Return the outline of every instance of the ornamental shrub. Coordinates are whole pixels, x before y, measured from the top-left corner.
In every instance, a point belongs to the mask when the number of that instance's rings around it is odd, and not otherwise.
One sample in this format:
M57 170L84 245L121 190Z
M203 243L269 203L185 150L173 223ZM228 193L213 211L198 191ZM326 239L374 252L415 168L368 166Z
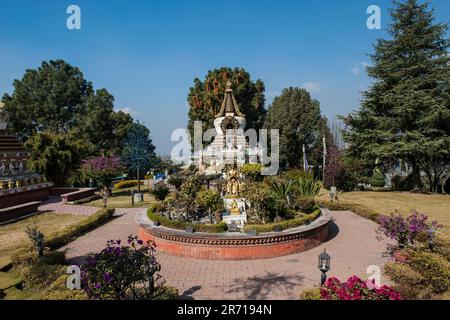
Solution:
M435 231L441 227L435 220L429 226L426 222L428 218L425 214L420 214L416 211L412 210L410 215L406 218L399 214L391 214L391 216L380 216L378 221L380 225L377 232L397 241L400 246L404 246L410 244L414 244L420 235L426 232L429 232L429 237L434 237Z
M301 292L300 296L300 300L321 300L321 289L319 288L309 288L311 289L306 289Z
M374 187L384 187L385 185L385 178L383 174L380 170L381 169L375 169L372 176L371 181L371 185Z
M394 282L394 286L395 290L399 291L402 297L409 300L417 299L430 298L431 293L429 289L425 278L418 272L409 266L409 264L392 262L388 263L384 266L384 270L387 276Z
M121 245L121 240L112 240L108 241L106 247L99 253L89 255L81 269L81 278L82 286L85 292L90 299L101 299L132 300L155 299L165 291L161 277L158 273L161 267L157 261L155 254L156 246L154 242L149 241L145 244L135 236L128 236L127 245Z
M138 185L138 180L126 180L118 182L113 185L114 189L122 189L126 188L135 187ZM143 185L144 183L144 181L140 181L140 184Z
M408 262L408 265L423 276L425 279L427 284L431 286L432 292L437 294L446 292L450 287L450 263L443 257L435 253L428 252L416 250L411 253L411 256Z
M358 276L351 276L345 283L341 283L336 277L328 278L320 292L321 294L321 299L326 300L401 300L402 298L399 292L388 286L384 285L378 288L374 286L369 287L366 281L361 280Z
M255 163L257 164L253 164L247 163L249 164L244 164L239 170L242 175L246 178L252 181L262 181L263 177L261 173L263 167L261 164Z
M164 186L157 186L152 190L152 194L154 195L157 200L164 201L167 196L170 192L169 188L163 185Z

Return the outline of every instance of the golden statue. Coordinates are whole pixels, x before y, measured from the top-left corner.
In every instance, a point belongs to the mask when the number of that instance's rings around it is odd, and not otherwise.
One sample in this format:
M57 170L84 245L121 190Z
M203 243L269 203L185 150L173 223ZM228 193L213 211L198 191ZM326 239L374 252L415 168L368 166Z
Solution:
M233 168L232 169L228 171L227 194L229 195L233 195L231 196L236 197L239 195L240 189L240 185L238 173L238 169Z
M236 200L234 200L231 206L231 207L230 211L231 215L240 215L240 209L238 207Z

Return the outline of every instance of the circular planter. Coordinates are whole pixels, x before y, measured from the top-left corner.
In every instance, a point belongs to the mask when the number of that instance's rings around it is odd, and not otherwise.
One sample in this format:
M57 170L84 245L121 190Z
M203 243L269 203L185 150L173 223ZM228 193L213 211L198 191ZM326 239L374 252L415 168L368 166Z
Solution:
M332 217L329 209L321 208L322 213L319 217L308 225L304 225L299 227L278 232L263 233L258 235L251 235L239 233L222 233L218 234L198 233L190 233L180 230L173 229L161 226L157 226L148 218L146 213L142 213L136 216L138 226L138 235L141 240L146 241L150 240L156 243L158 250L173 255L197 259L220 260L236 260L265 259L287 255L305 251L317 246L328 239L328 228Z

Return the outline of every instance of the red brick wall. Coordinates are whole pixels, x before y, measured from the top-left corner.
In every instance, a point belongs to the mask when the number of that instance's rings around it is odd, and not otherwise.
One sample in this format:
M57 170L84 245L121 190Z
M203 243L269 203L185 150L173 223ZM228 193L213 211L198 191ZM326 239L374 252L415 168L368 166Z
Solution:
M138 232L138 237L144 241L153 240L157 245L158 250L174 255L192 258L218 260L241 260L258 259L278 257L308 250L318 245L326 240L328 236L328 224L324 227L320 228L315 232L311 236L287 242L282 242L269 244L233 246L207 245L201 245L189 243L173 241L158 238L148 232L145 228L139 227Z
M40 189L26 191L10 194L0 196L0 208L4 208L18 205L30 202L37 201L44 201L48 199L49 193L49 188L42 188Z

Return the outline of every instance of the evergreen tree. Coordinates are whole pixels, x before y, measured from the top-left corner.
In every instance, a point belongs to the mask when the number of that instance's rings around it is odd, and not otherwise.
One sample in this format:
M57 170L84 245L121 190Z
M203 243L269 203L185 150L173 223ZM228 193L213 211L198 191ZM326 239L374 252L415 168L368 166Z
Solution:
M252 81L248 72L243 69L237 68L234 69L222 67L208 72L203 82L197 78L194 81L194 86L190 88L188 99L189 106L188 123L188 128L193 138L194 126L194 121L203 121L203 130L214 128L213 122L217 113L219 112L225 92L226 84L229 79L232 83L232 88L238 105L241 112L245 114L247 128L260 129L264 123L265 110L264 106L265 100L264 93L265 89L264 84L261 80Z
M264 127L267 129L278 129L280 134L280 163L281 167L302 167L302 146L305 145L309 165L322 164L323 154L323 136L325 135L328 147L334 145L332 136L327 124L326 118L321 116L319 102L311 98L310 94L304 88L295 88L291 87L283 90L281 95L274 98L272 105L268 109Z
M416 0L408 0L403 2L395 1L395 7L391 12L393 22L388 29L391 39L381 39L376 42L374 54L370 55L373 65L367 68L369 76L373 78L373 84L364 94L360 110L348 116L345 120L348 128L343 135L350 146L349 155L374 163L377 157L386 167L402 159L412 166L412 177L417 187L421 187L420 170L429 171L430 190L435 191L440 176L449 164L450 154L450 71L448 50L449 40L446 36L447 25L434 23L434 15L428 3L421 4Z

